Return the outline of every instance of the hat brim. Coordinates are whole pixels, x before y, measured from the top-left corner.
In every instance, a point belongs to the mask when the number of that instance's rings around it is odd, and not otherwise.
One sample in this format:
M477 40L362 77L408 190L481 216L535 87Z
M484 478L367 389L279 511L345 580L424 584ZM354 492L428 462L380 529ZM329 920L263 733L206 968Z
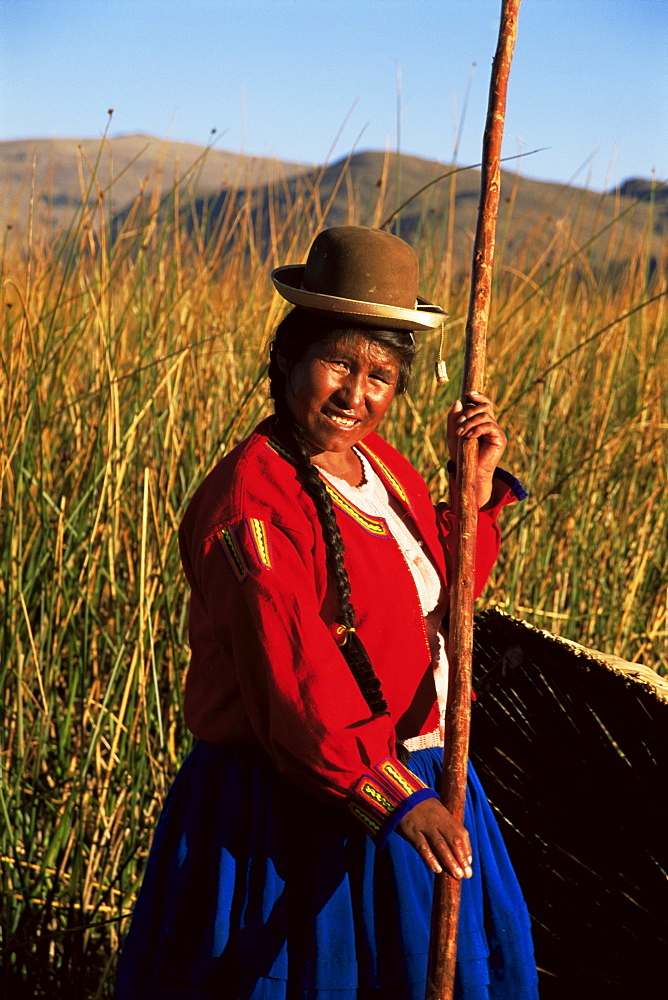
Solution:
M408 309L384 304L367 302L308 291L301 287L305 265L289 265L274 269L271 276L275 287L279 294L292 304L299 307L318 312L332 314L348 319L362 326L380 329L392 329L416 331L430 331L440 326L448 313L418 297L416 309Z

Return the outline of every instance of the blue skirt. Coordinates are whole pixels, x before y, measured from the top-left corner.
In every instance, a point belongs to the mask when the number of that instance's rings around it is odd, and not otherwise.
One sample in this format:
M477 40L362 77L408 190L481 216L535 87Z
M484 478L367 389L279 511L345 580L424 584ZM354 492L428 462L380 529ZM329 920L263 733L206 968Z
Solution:
M173 784L160 820L119 967L116 1000L412 1000L424 1000L433 877L413 848L395 832L379 851L355 820L339 807L318 802L283 778L261 750L196 744ZM470 766L465 821L472 845L474 878L463 881L458 942L456 996L460 1000L536 1000L538 994L528 914L497 825L475 773ZM443 751L432 749L412 753L409 767L429 785L438 787Z

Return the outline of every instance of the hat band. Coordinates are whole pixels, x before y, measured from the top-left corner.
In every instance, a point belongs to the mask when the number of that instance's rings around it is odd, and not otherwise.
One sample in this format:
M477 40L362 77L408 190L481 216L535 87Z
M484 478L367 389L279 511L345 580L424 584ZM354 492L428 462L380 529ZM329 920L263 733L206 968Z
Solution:
M298 285L295 279L303 274L303 266L289 266L276 269L272 274L272 279L277 290L286 299L294 305L311 310L342 315L363 322L385 320L393 328L425 330L435 329L441 324L446 313L438 307L418 299L415 309L411 309L379 303L369 302L309 291ZM282 281L284 274L288 281Z

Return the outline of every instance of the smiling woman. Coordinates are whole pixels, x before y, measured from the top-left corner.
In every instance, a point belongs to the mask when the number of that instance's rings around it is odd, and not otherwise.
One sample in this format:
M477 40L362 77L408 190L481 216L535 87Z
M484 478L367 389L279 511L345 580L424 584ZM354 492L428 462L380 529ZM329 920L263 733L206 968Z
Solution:
M527 912L491 811L474 774L470 774L465 828L448 813L438 798L448 683L445 625L452 558L452 510L433 503L417 471L375 432L396 394L405 390L415 349L414 331L439 326L443 311L417 299L417 257L406 243L382 231L342 226L319 234L304 265L277 269L274 284L296 308L279 324L268 370L275 414L214 468L194 495L180 528L181 557L191 590L190 621L191 662L185 692L186 722L199 741L178 774L161 818L121 962L117 998L151 1000L420 1000L424 997L433 879L438 872L463 880L456 995L464 1000L535 1000L536 978ZM447 420L451 453L462 434L479 440L477 588L481 590L498 551L497 513L523 493L511 475L494 471L506 442L486 396L454 405Z
M352 451L354 445L376 428L393 400L400 380L401 361L394 349L360 332L344 332L335 329L326 339L319 339L298 362L291 364L279 346L285 337L278 331L275 348L279 370L285 375L285 404L295 422L302 428L313 464L357 485L361 476L360 463ZM323 337L322 327L316 326L317 336Z
M393 399L399 374L399 363L392 353L361 334L338 335L332 342L320 342L309 349L304 358L290 370L279 354L279 364L287 376L286 401L294 419L303 429L315 463L331 472L341 471L331 467L332 459L329 453L343 454L378 425Z

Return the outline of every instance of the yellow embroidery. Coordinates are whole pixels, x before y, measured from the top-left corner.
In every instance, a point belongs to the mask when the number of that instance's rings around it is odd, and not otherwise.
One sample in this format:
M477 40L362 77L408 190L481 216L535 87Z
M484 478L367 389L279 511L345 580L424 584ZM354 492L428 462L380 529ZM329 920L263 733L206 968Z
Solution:
M364 530L377 537L392 537L386 523L382 518L376 518L363 512L356 507L333 486L330 482L326 481L325 484L335 506L340 509L363 527Z
M357 804L351 802L349 804L349 808L352 814L367 825L373 832L377 833L381 828L381 823L373 818Z
M377 537L392 537L385 521L381 518L376 518L361 511L337 490L328 480L324 482L335 506L347 514L369 533ZM366 447L366 450L381 468L393 488L405 503L410 506L407 495L396 479L378 459ZM267 440L267 446L293 465L295 465L295 458L278 442L274 439Z
M262 520L255 518L248 518L249 531L252 539L259 562L267 568L272 569L272 564L271 555L267 530L265 524Z
M359 793L369 798L373 803L386 812L389 813L396 807L396 803L394 803L384 796L378 787L369 782L365 782L360 788Z
M422 781L416 776L411 773L410 778L413 782L401 774L390 760L385 760L377 767L385 777L397 787L401 789L407 796L422 788L426 787Z
M411 504L408 495L397 478L381 460L373 453L369 447L362 442L358 442L358 447L362 449L373 461L380 469L383 475L389 483L393 490L404 503L410 508Z

